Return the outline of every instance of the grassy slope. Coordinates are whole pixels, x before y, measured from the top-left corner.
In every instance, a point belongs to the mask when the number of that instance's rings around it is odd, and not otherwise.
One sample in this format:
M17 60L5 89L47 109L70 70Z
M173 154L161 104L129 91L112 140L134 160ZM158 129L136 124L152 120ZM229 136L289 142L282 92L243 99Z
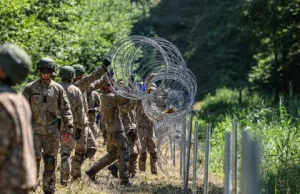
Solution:
M163 174L160 170L158 175L152 175L149 170L149 166L146 173L138 171L137 176L134 178L132 180L134 186L130 188L126 188L119 185L119 180L112 177L107 169L104 169L98 173L96 183L90 182L84 174L81 181L75 181L71 183L66 187L62 187L59 183L59 170L56 171L57 178L56 183L56 193L59 194L114 194L132 193L139 194L150 194L154 193L159 194L174 194L183 193L182 180L179 174L179 163L176 164L176 167L173 167L170 158L168 158L168 162L164 166L164 170L169 174ZM222 189L220 189L222 181L213 178L213 182L219 186L211 185L210 188L210 192L215 193L222 193ZM102 145L102 140L99 140L98 142L100 146L95 157L97 159L104 155L106 153L105 149ZM203 173L203 168L201 167L199 171L199 176L198 185L202 185ZM83 165L83 171L87 169L92 165L92 161L85 161ZM35 194L43 194L42 189L40 185L36 190ZM58 161L57 169L59 169L60 158ZM189 182L190 187L192 179L190 176ZM179 162L179 155L176 157L178 158L177 162ZM202 192L202 188L197 188L200 189Z

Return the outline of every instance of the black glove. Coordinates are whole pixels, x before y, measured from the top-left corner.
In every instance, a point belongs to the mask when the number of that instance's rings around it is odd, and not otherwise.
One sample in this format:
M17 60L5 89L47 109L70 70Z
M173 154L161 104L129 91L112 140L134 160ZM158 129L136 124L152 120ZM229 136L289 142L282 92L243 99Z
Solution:
M111 65L111 61L110 57L106 57L103 62L103 66L107 68L107 67Z
M75 140L79 140L81 136L81 129L77 128L75 134Z
M62 119L58 118L57 121L57 126L59 131L61 131L61 129Z
M135 75L133 74L130 75L130 79L133 83L135 80Z
M131 142L135 142L138 138L137 130L132 129L132 131L131 129L128 133L128 138Z
M91 114L95 114L96 110L93 108L89 109L88 108L88 113Z
M109 70L111 71L107 72L107 73L110 78L112 78L114 75L114 70L112 69Z

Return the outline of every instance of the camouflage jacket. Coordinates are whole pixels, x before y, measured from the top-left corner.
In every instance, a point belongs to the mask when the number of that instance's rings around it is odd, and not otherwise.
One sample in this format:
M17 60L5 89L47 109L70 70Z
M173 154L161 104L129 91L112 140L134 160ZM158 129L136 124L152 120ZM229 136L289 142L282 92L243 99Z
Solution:
M11 88L0 86L0 189L8 188L23 189L29 189L36 184L36 175L37 171L33 141L31 123L31 112L29 104L22 94L15 93Z
M105 124L105 126L107 133L112 133L118 131L124 131L124 126L122 122L121 113L122 105L124 105L123 110L124 112L125 110L125 105L127 108L128 103L130 103L130 100L114 93L103 93L101 96L101 113L104 118Z
M137 127L136 113L135 109L136 103L138 101L134 100L129 100L128 103L124 104L120 106L121 116L122 121L124 126L125 131L127 132L132 129L136 129Z
M95 118L96 114L94 114L100 111L100 97L99 93L95 92L97 91L92 91L91 93L87 95L88 99L87 98L88 103L88 107L89 109L93 109L96 111L92 113L90 113L88 114L89 120L90 123L95 122Z
M97 69L87 76L84 77L80 80L74 83L74 85L78 87L82 92L85 91L87 91L89 87L89 85L95 81L101 79L99 80L103 79L101 78L103 74L107 72L101 67Z
M136 108L136 117L138 125L138 128L144 128L146 129L153 128L153 123L148 117L145 113L144 110L142 103L142 102L140 99L137 103Z
M74 83L74 85L80 89L83 95L85 103L85 107L86 113L88 109L87 94L87 90L88 90L91 83L96 83L97 81L97 87L103 87L104 83L103 78L104 73L106 73L106 72L102 67L97 69L96 70L87 76L84 77L80 80Z
M70 83L63 82L59 84L64 88L68 97L68 99L70 103L71 109L73 116L74 124L74 128L82 129L86 126L88 122L86 114L85 115L84 99L83 95L79 88L78 88Z
M65 126L65 131L73 134L73 116L71 111L70 104L65 91L64 91L63 87L54 81L51 81L49 85L44 84L40 79L30 83L25 86L23 93L29 102L32 112L32 125L34 133L39 134L46 135L53 132L57 127L57 112L59 112L62 117L62 120Z

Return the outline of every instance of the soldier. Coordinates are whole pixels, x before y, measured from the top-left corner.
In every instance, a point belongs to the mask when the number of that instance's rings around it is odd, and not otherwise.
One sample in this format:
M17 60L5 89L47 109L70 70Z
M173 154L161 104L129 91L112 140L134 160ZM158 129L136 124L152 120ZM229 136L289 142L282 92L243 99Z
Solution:
M73 118L68 99L63 87L51 79L51 75L54 71L55 63L50 57L44 57L37 63L37 68L40 78L26 85L23 92L31 107L32 113L32 124L34 136L34 146L35 150L38 174L39 174L40 162L42 156L44 161L43 184L43 190L45 194L51 194L55 192L55 170L57 162L57 154L58 154L60 134L61 134L64 143L69 141L73 132ZM59 132L57 114L59 111L64 125L63 131Z
M5 44L0 47L0 178L0 189L2 194L28 194L31 188L36 185L36 165L34 151L31 122L31 112L29 104L22 94L20 94L14 91L11 86L23 82L29 73L31 66L31 59L24 50L13 44Z
M157 174L157 161L158 157L157 155L156 138L155 136L153 122L149 119L145 113L143 107L142 102L140 99L136 107L136 111L138 127L138 133L140 138L141 146L141 153L139 159L139 170L146 172L146 168L147 150L149 154L150 152L150 161L151 173L153 174Z
M61 138L61 166L60 170L61 174L61 178L60 182L62 185L66 185L68 181L70 172L74 180L81 177L81 166L84 160L84 156L86 151L87 141L87 132L88 118L86 117L84 103L84 99L80 89L73 85L72 84L73 80L75 77L75 70L70 66L64 66L60 68L59 77L61 77L62 83L59 84L65 89L69 101L74 119L74 132L69 142L64 143ZM71 167L70 156L72 151L75 146L75 155L72 161L72 165Z
M94 91L95 90L95 86L94 83L91 83L87 91L87 95L88 111L89 126L92 131L95 138L96 138L97 134L99 133L99 129L96 122L96 116L100 111L100 96L98 92Z
M106 58L103 62L103 63L102 67L97 69L89 75L84 77L85 68L82 65L76 64L72 66L75 70L76 76L76 82L73 84L76 86L80 89L84 97L86 114L88 112L87 95L87 91L91 83L92 83L96 80L100 79L102 76L107 70L107 68L110 64L110 62L108 58ZM95 155L97 148L97 146L95 138L90 128L88 126L88 132L87 147L86 158L91 158Z
M122 105L128 106L127 105L131 100L122 97L113 93L113 89L108 81L108 77L106 75L106 84L103 88L103 93L101 99L101 113L104 118L106 127L107 135L107 154L103 157L98 160L90 169L85 172L89 177L90 179L95 180L95 174L105 167L109 165L118 159L119 163L119 173L121 181L120 185L131 186L129 179L128 170L129 157L128 142L125 132L123 124L121 118L121 113Z

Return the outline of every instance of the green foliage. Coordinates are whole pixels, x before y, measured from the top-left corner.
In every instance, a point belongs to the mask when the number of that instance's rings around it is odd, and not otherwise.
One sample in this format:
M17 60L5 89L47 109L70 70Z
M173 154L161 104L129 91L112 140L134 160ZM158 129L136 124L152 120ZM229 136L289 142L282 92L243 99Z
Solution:
M208 95L203 103L203 109L201 114L199 114L202 123L213 122L213 130L211 142L211 171L221 174L223 173L224 159L225 133L232 130L233 122L239 122L239 142L241 139L241 131L246 130L251 132L255 138L259 140L261 148L261 159L262 193L295 193L300 190L298 182L300 178L299 171L299 158L300 150L299 143L300 139L299 106L299 98L293 98L285 99L281 98L280 103L275 106L271 104L267 104L260 99L257 95L247 97L244 103L248 103L246 108L238 107L238 103L234 100L237 92L226 89L217 90L217 96ZM211 113L212 110L217 110L218 114L205 117L204 115ZM239 159L241 153L239 149Z
M43 56L50 56L57 62L58 66L79 63L84 65L89 72L100 66L104 57L115 42L120 39L129 35L134 22L140 17L144 10L137 6L132 4L129 0L118 0L114 1L106 0L59 0L4 0L0 2L0 44L7 42L16 43L25 49L31 56L34 64ZM28 79L31 80L37 78L34 69Z

